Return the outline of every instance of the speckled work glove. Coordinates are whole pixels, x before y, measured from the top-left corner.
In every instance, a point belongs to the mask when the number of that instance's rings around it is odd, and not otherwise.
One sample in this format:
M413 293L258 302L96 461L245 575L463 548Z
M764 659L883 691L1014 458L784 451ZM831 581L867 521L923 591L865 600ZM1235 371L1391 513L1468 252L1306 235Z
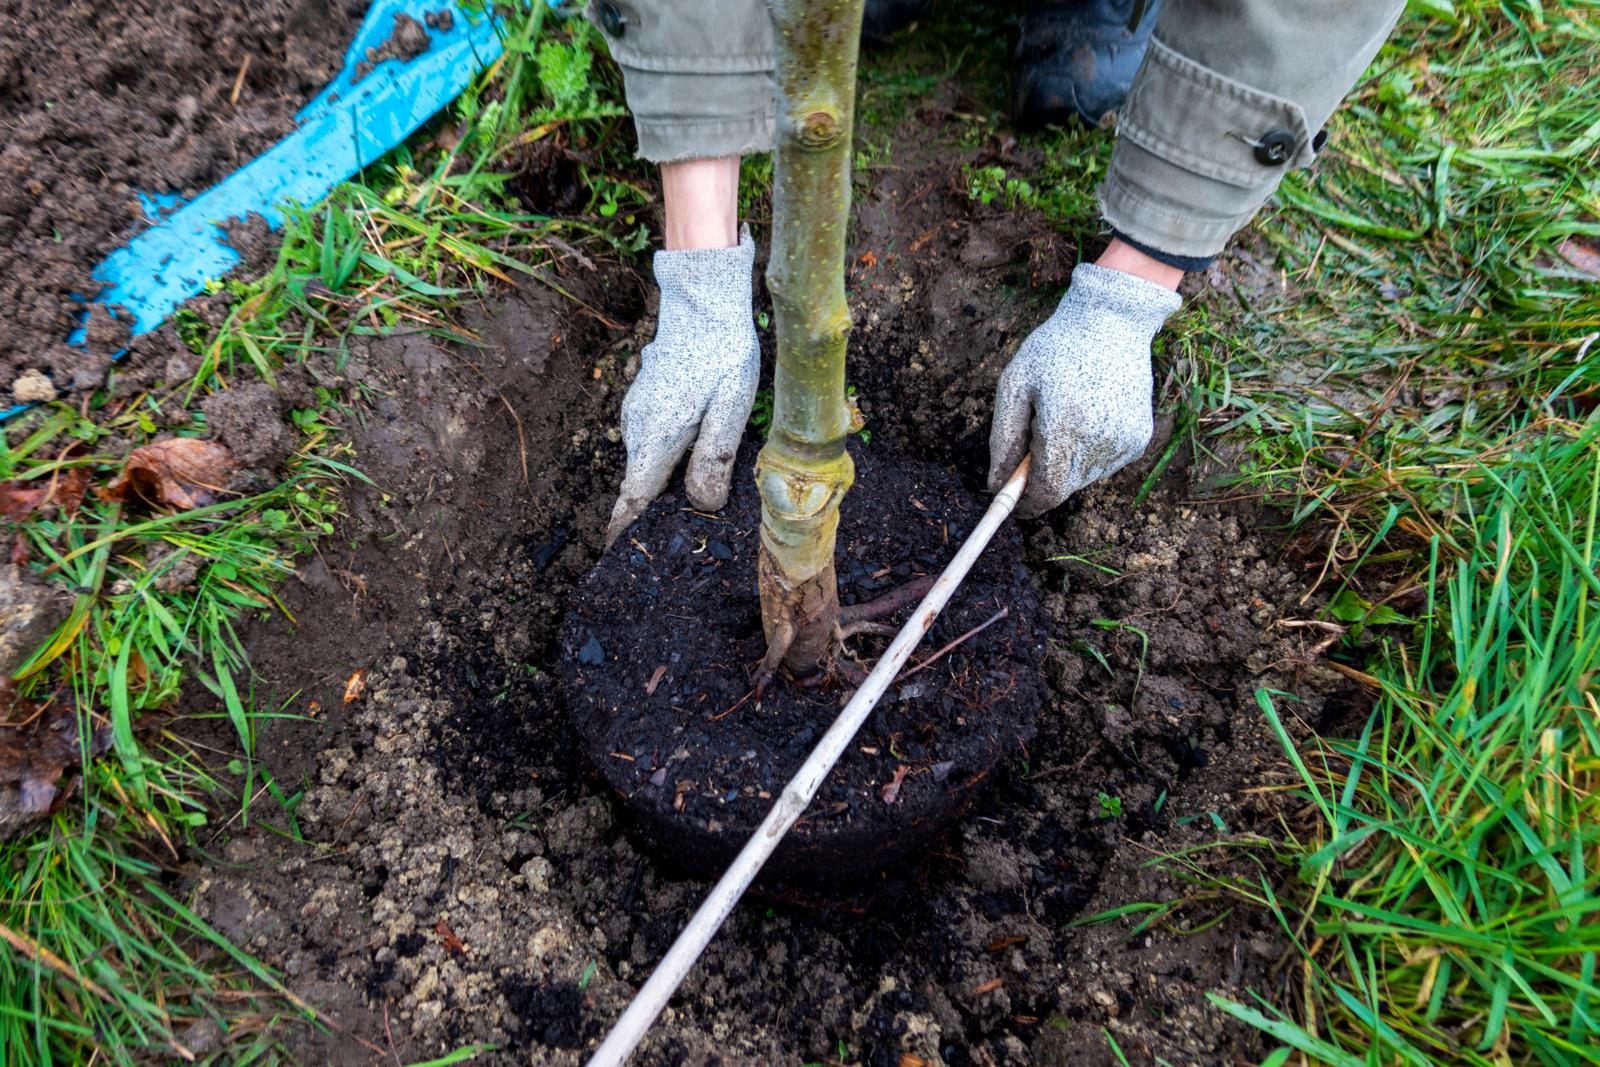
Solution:
M685 490L694 507L714 512L726 502L735 455L754 400L759 375L759 350L752 310L753 241L745 228L738 246L726 249L659 251L652 264L660 292L656 338L641 352L641 367L621 405L621 431L628 455L627 468L605 537L608 547L662 490L691 441L696 443L685 476Z
M998 490L1031 447L1033 460L1027 488L1019 505L1021 515L1037 515L1052 508L1083 487L1113 473L1141 455L1153 433L1151 341L1167 317L1181 305L1179 294L1129 273L1090 264L1079 264L1055 313L1032 333L1002 374L998 384L990 439L991 465L988 479L990 490Z

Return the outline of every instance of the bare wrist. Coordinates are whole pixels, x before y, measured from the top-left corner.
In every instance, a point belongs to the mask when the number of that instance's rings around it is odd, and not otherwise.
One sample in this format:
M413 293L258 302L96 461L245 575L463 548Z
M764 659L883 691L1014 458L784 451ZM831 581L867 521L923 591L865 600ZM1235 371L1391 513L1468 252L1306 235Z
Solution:
M737 221L738 191L740 159L734 156L714 159L688 160L661 165L664 213L664 248L670 251L735 247L739 241Z
M1173 291L1177 290L1184 275L1183 270L1155 259L1118 238L1113 238L1105 250L1095 261L1096 265L1134 275Z

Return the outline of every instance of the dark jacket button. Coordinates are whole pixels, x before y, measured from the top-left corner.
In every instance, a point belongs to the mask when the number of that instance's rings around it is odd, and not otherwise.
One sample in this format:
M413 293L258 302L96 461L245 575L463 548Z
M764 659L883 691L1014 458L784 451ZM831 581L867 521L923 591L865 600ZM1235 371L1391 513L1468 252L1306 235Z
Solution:
M1295 137L1286 130L1273 130L1263 134L1253 148L1254 156L1259 163L1265 166L1281 166L1291 157L1295 146Z
M626 31L627 21L614 3L606 2L599 6L600 21L606 32L613 37L623 37Z

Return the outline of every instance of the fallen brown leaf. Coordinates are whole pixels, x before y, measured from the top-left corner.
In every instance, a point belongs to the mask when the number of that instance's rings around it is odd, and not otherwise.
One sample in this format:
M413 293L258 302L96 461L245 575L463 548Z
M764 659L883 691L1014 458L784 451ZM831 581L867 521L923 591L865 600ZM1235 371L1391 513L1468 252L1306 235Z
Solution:
M53 502L69 517L76 515L88 490L92 480L91 472L86 468L72 468L61 473L55 481L52 498Z
M647 695L653 695L662 680L666 674L668 669L667 664L662 664L656 668L645 687L645 691Z
M343 703L347 705L352 703L361 698L364 692L367 669L361 668L354 672L347 681L343 695Z
M20 521L42 505L48 492L48 484L39 482L7 481L0 484L0 517L13 521Z
M882 799L887 804L895 804L903 782L909 770L908 765L900 764L894 773L892 780L882 788Z
M192 438L169 438L141 446L130 453L123 470L99 495L106 500L126 502L141 501L150 505L189 510L210 504L223 489L234 462L228 449L220 443Z
M971 990L970 995L974 997L980 996L998 989L1003 985L1003 980L997 977L979 984Z
M929 1061L909 1052L902 1052L898 1061L897 1067L930 1067Z
M442 946L449 954L466 954L464 943L442 919L436 925L433 932L439 937Z
M1580 271L1596 278L1600 278L1600 248L1577 237L1567 237L1557 249L1559 255L1571 265Z
M71 702L50 697L40 702L20 696L10 679L0 680L0 840L55 812L72 792L81 758L77 715ZM88 747L92 758L110 747L109 730L96 729Z
M998 938L990 942L986 947L986 951L993 953L1027 942L1029 935L1010 935Z

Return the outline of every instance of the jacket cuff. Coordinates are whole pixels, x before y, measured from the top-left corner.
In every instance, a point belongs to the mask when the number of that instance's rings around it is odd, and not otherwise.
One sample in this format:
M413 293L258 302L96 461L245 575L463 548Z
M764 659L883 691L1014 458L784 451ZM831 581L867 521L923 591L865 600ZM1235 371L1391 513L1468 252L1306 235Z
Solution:
M1103 214L1112 227L1137 244L1179 257L1211 257L1219 253L1233 233L1247 222L1274 191L1288 169L1308 165L1314 157L1313 137L1303 109L1293 101L1257 90L1190 59L1154 38L1119 119L1113 161L1098 195Z
M1112 228L1112 235L1143 254L1163 264L1188 273L1200 272L1208 269L1215 262L1216 256L1188 256L1176 255L1147 245L1127 234Z

